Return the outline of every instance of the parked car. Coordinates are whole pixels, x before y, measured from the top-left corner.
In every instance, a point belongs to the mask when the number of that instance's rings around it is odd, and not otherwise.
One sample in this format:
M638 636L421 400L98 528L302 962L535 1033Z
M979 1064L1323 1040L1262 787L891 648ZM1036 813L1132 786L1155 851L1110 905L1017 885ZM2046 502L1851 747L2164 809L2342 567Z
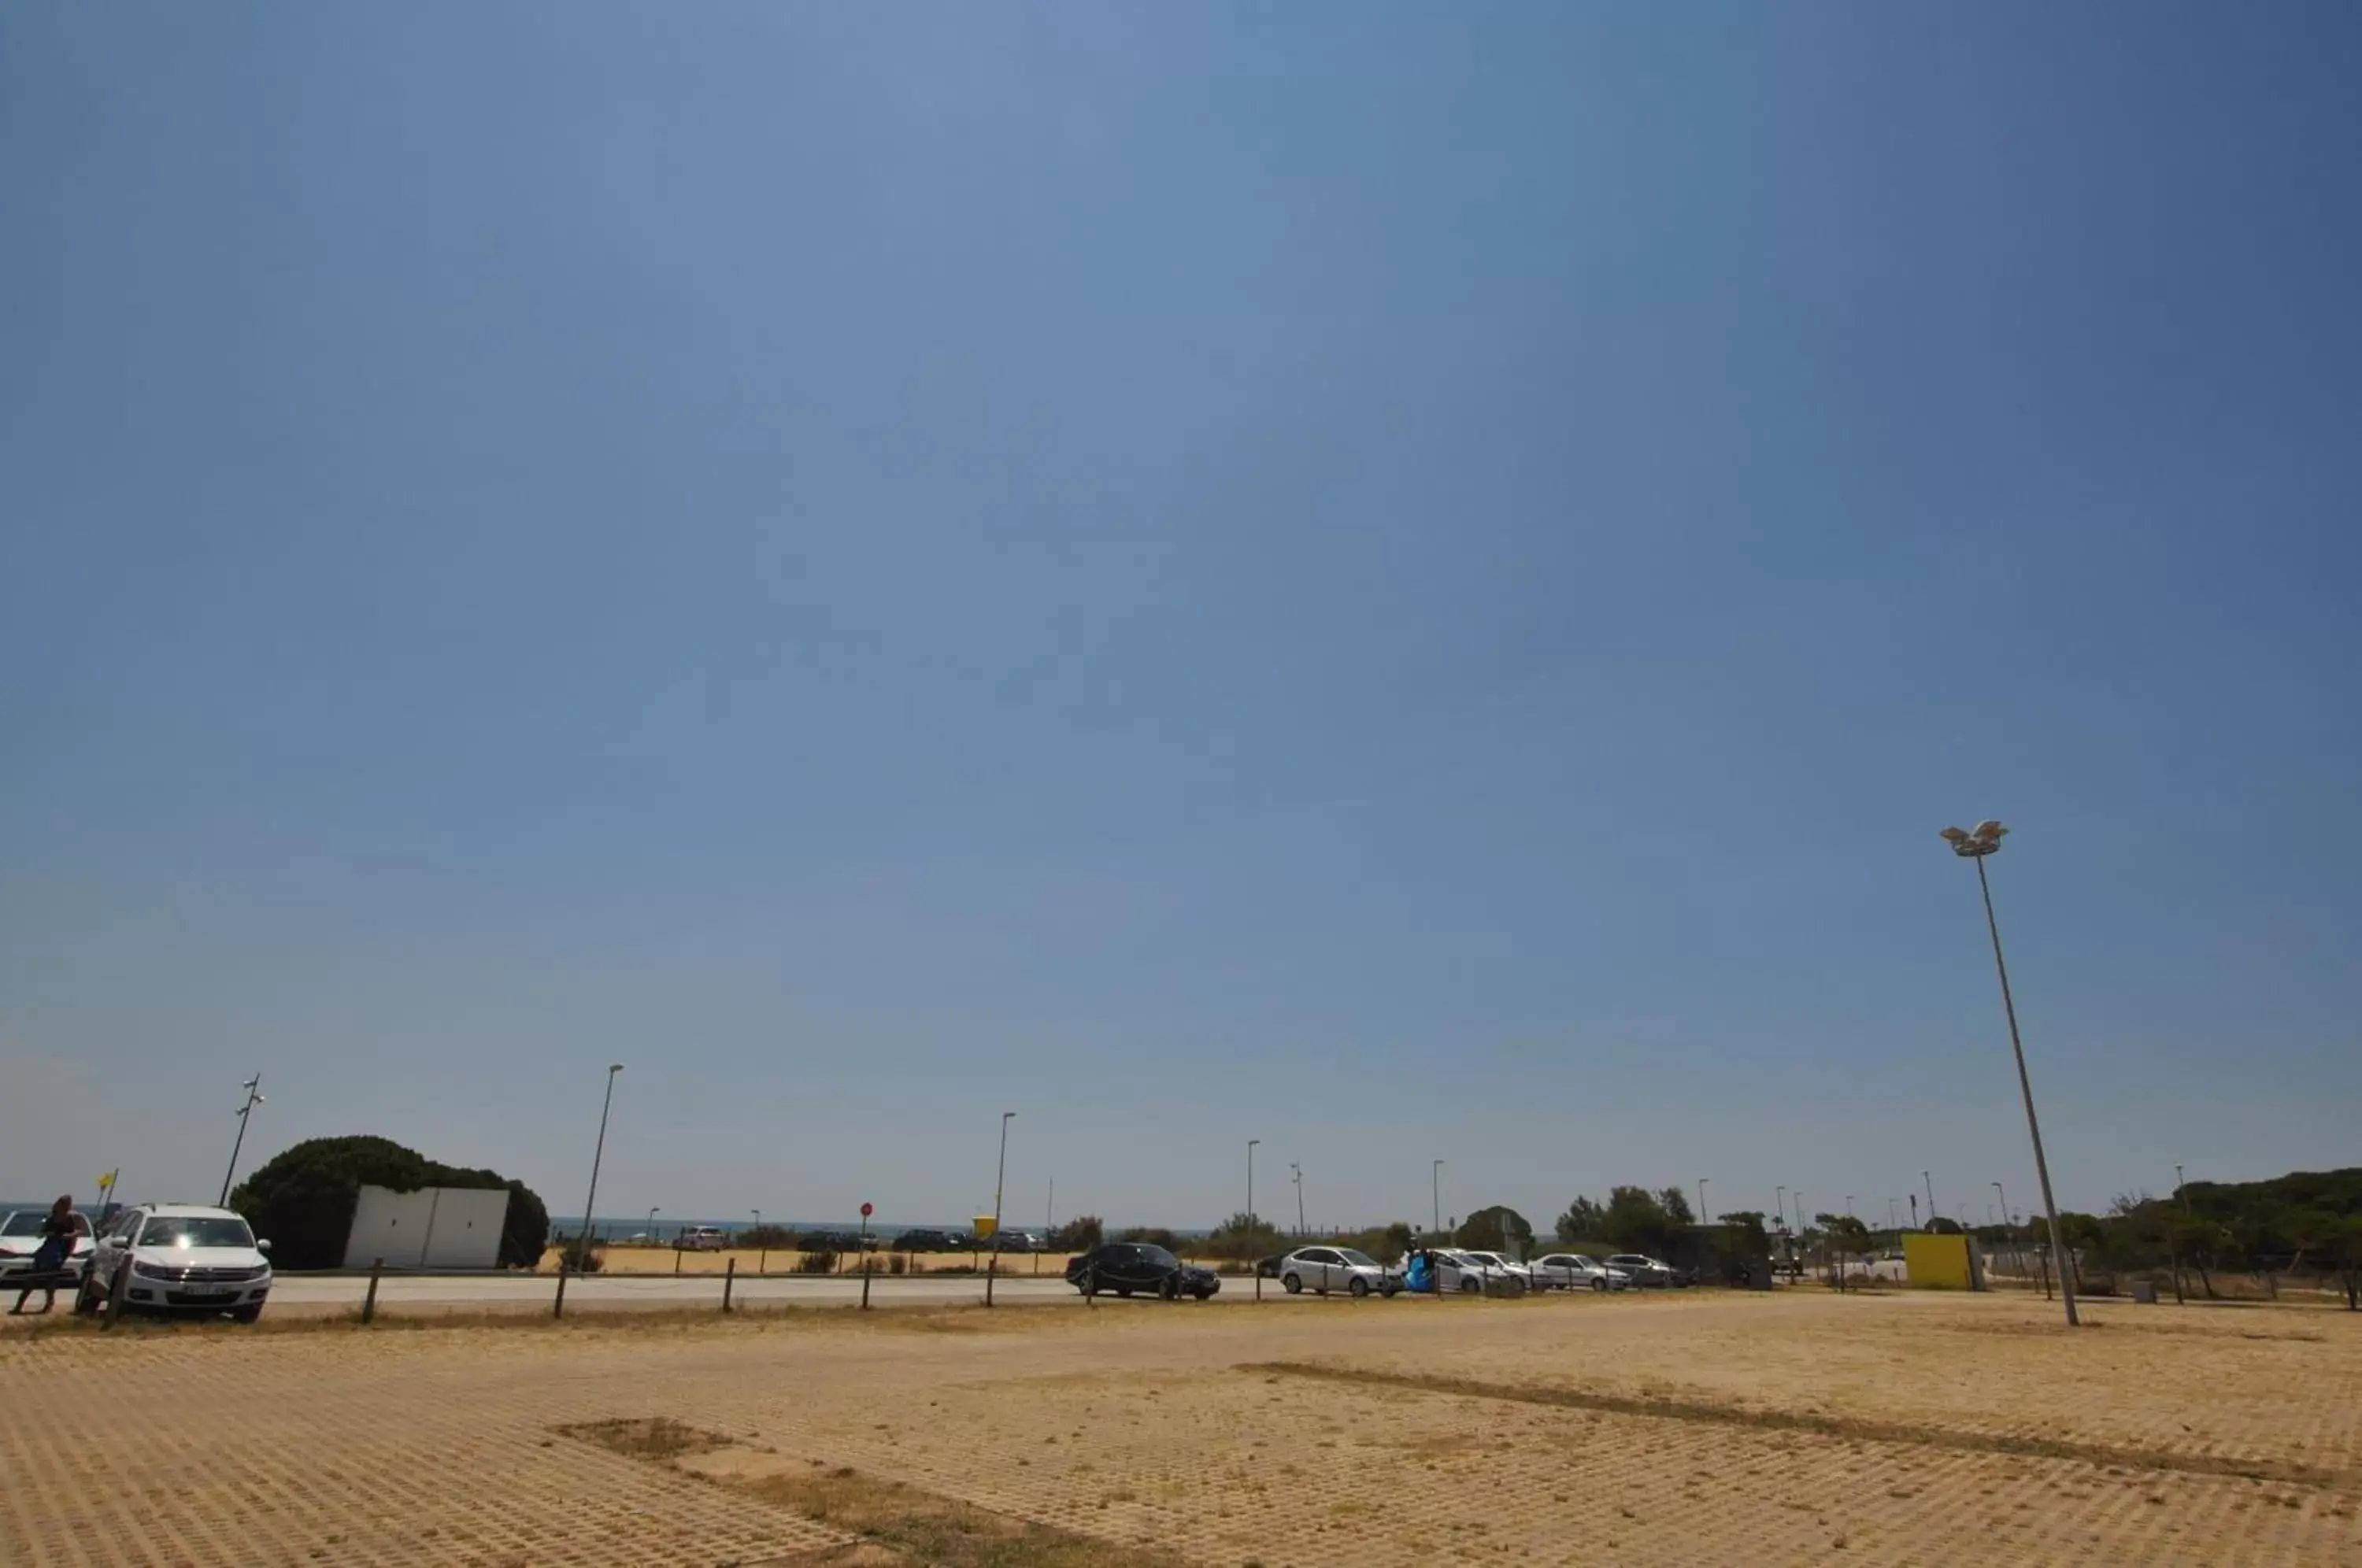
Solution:
M723 1251L729 1244L728 1235L721 1227L708 1225L687 1226L677 1233L674 1243L678 1251Z
M42 1227L49 1210L29 1209L11 1211L0 1220L0 1282L14 1274L29 1272L42 1238ZM78 1275L84 1271L95 1246L90 1220L79 1211L72 1211L75 1237L62 1267Z
M1485 1267L1488 1273L1509 1275L1520 1279L1529 1289L1536 1287L1537 1282L1533 1279L1529 1266L1509 1261L1501 1253L1486 1251L1469 1251L1465 1254Z
M1608 1265L1628 1275L1635 1285L1649 1288L1664 1288L1694 1283L1694 1278L1681 1274L1661 1261L1639 1254L1614 1254L1606 1260Z
M1184 1263L1167 1249L1150 1243L1110 1242L1070 1259L1064 1276L1085 1296L1109 1291L1127 1297L1138 1293L1155 1294L1166 1299L1177 1299L1186 1294L1204 1302L1220 1290L1220 1278L1209 1270Z
M1436 1292L1483 1293L1488 1282L1498 1279L1513 1282L1514 1288L1522 1291L1527 1283L1518 1275L1493 1268L1473 1254L1454 1249L1432 1248L1423 1250L1433 1276L1428 1288ZM1409 1288L1411 1259L1422 1254L1416 1249L1397 1269L1388 1271L1403 1287Z
M956 1250L959 1244L950 1233L936 1229L914 1229L902 1231L894 1240L892 1245L896 1250L911 1253L936 1253Z
M857 1253L863 1250L863 1238L856 1232L833 1231L814 1231L804 1233L800 1239L800 1250L807 1253Z
M96 1242L75 1303L77 1312L93 1312L122 1281L125 1305L133 1309L228 1314L243 1323L258 1320L272 1284L268 1241L257 1241L244 1218L229 1209L200 1205L138 1205L120 1215Z
M1341 1291L1358 1298L1374 1292L1392 1297L1402 1286L1377 1261L1354 1249L1333 1246L1302 1247L1277 1259L1278 1275L1286 1293L1295 1294L1308 1289L1320 1296Z
M1535 1285L1547 1288L1588 1289L1606 1291L1631 1288L1631 1276L1585 1253L1550 1253L1535 1260L1529 1266Z
M1262 1277L1277 1279L1280 1275L1281 1266L1288 1254L1284 1252L1258 1259L1253 1271Z

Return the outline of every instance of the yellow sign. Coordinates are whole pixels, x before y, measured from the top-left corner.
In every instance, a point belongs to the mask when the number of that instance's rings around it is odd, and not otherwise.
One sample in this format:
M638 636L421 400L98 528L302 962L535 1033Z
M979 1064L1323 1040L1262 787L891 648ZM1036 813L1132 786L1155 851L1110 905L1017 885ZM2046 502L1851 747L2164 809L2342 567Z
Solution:
M974 1231L978 1239L989 1239L997 1233L998 1220L993 1215L979 1215L974 1217Z
M1929 1234L1912 1232L1903 1236L1908 1283L1914 1286L1970 1290L1981 1288L1968 1237L1958 1234Z

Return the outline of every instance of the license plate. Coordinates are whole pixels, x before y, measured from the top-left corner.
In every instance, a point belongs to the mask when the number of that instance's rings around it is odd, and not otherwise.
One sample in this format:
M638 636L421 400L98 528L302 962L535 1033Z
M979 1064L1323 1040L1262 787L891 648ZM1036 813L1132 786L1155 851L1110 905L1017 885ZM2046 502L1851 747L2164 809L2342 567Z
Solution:
M225 1297L236 1294L232 1287L208 1285L193 1285L184 1287L184 1293L193 1297Z

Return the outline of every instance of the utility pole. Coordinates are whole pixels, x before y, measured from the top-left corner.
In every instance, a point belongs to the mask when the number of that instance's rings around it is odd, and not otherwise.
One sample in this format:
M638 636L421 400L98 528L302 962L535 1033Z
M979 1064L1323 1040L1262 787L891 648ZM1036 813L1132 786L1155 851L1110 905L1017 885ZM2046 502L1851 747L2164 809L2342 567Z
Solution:
M1257 1138L1248 1140L1246 1155L1247 1165L1247 1200L1246 1204L1248 1251L1255 1244L1253 1239L1260 1233L1254 1212L1253 1193L1253 1165L1254 1150L1261 1141ZM1263 1276L1258 1262L1249 1259L1253 1270L1255 1300L1261 1301Z
M226 1174L218 1206L226 1208L231 1192L235 1170L252 1110L256 1105L263 1102L265 1098L258 1092L262 1073L259 1072L241 1086L246 1091L246 1101L236 1113L240 1123L235 1141L228 1168Z
M1440 1236L1441 1232L1440 1200L1440 1169L1445 1162L1440 1158L1432 1161L1431 1176L1431 1199L1433 1206L1431 1216L1431 1232Z
M587 1270L591 1261L590 1239L593 1230L596 1184L603 1154L603 1138L607 1129L615 1077L624 1068L621 1063L612 1064L608 1070L602 1114L586 1200L581 1233L577 1242L577 1254L583 1268ZM553 1313L554 1318L562 1318L568 1271L565 1259L561 1253Z
M1009 1125L1016 1111L1004 1111L1001 1119L999 1164L997 1170L994 1220L993 1250L988 1264L985 1305L988 1308L992 1306L998 1258L1001 1246L1000 1226L1005 1182L1006 1152Z

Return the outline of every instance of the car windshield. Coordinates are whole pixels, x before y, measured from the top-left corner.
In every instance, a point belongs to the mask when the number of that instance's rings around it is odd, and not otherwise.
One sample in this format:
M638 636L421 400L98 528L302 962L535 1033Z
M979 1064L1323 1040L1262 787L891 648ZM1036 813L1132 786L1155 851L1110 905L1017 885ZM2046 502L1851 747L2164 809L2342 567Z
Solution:
M1379 1266L1372 1257L1359 1251L1352 1249L1340 1249L1340 1254L1346 1264L1356 1266L1375 1268Z
M9 1237L25 1236L38 1236L40 1232L44 1214L37 1209L11 1212L4 1221L0 1221L0 1236Z
M1170 1268L1177 1268L1180 1263L1174 1253L1160 1246L1153 1244L1139 1244L1136 1249L1138 1262L1153 1266Z
M251 1248L254 1241L246 1220L234 1217L179 1216L152 1216L147 1221L138 1238L138 1246L186 1248L207 1247Z

